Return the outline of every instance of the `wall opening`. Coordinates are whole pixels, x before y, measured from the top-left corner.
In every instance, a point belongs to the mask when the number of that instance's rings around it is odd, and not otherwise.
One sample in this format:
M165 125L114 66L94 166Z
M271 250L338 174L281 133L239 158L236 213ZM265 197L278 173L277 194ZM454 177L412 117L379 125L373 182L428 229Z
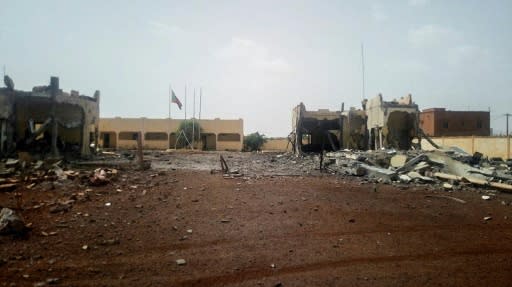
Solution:
M167 141L168 139L168 137L166 133L162 132L146 132L144 136L145 140L150 141Z
M236 133L222 133L218 134L218 141L224 141L239 142L241 139L240 134Z
M100 138L102 142L102 147L105 148L116 148L117 146L117 142L116 133L114 132L101 132L100 134Z
M213 133L202 133L201 135L202 149L205 150L216 150L216 135Z
M126 131L122 131L120 132L119 133L119 140L137 140L138 134L138 132Z
M176 137L177 139L176 133L172 132L174 133L170 133L169 138L169 148L175 148L176 144Z

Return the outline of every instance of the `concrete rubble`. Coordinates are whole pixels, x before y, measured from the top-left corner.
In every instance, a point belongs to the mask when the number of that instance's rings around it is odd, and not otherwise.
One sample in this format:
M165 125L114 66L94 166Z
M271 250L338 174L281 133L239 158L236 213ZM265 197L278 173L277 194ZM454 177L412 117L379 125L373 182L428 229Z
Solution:
M370 180L387 183L425 183L437 185L447 190L459 189L464 186L474 186L485 187L512 192L512 165L508 162L483 158L478 154L470 155L457 148L433 150L432 152L414 150L398 152L394 150L366 151L357 151L345 150L326 153L324 157L325 169L333 173L360 176L365 176Z

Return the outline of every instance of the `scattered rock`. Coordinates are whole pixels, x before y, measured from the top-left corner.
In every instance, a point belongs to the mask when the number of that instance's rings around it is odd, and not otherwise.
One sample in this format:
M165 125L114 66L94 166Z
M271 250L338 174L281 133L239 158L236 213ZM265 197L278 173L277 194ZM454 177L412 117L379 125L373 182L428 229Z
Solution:
M177 258L176 263L178 266L186 265L187 263L185 259L178 259Z
M8 208L3 208L0 212L0 234L6 234L21 235L25 234L28 230L22 218L18 215L12 210Z

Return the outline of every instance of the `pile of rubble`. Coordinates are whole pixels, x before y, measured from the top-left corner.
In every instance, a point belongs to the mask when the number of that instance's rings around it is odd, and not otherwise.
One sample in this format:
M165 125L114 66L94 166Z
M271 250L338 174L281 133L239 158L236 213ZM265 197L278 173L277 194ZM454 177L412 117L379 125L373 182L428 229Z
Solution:
M407 183L416 182L421 183L440 184L446 189L454 189L468 185L485 186L506 191L512 191L512 160L504 161L498 158L487 159L477 152L472 156L457 148L450 148L431 151L423 151L415 150L400 152L393 150L367 151L353 151L347 150L327 153L323 160L323 167L327 170L334 173L361 176L366 176L371 180L387 183L396 182Z
M48 160L44 161L40 160L32 162L23 161L18 159L7 159L0 163L0 192L14 191L19 187L24 187L27 189L31 189L41 184L48 183L53 183L63 185L75 183L85 185L94 185L94 186L106 184L114 177L117 176L118 171L115 169L109 169L105 168L101 169L91 170L86 169L77 171L70 169L71 165L67 164L62 161L56 161Z

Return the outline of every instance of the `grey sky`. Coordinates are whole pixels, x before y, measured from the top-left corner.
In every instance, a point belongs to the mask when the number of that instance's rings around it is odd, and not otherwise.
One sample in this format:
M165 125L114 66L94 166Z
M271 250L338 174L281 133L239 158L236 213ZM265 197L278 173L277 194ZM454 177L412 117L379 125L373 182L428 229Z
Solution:
M291 109L301 101L310 109L326 108L339 109L340 105L361 107L361 42L364 42L366 66L366 97L372 97L380 92L388 100L412 93L413 99L421 108L438 107L462 110L491 110L492 128L503 132L505 120L501 115L512 110L510 91L512 87L512 1L446 1L424 0L378 1L75 1L8 1L0 0L0 64L6 66L18 89L29 89L33 86L48 83L51 75L60 76L63 90L75 89L90 96L97 89L101 90L101 116L144 117L165 118L168 114L168 85L172 85L178 97L184 102L184 86L188 84L188 115L192 115L192 91L203 87L202 118L244 118L245 133L259 131L271 136L285 136L291 131ZM172 117L183 118L183 113L173 105Z

